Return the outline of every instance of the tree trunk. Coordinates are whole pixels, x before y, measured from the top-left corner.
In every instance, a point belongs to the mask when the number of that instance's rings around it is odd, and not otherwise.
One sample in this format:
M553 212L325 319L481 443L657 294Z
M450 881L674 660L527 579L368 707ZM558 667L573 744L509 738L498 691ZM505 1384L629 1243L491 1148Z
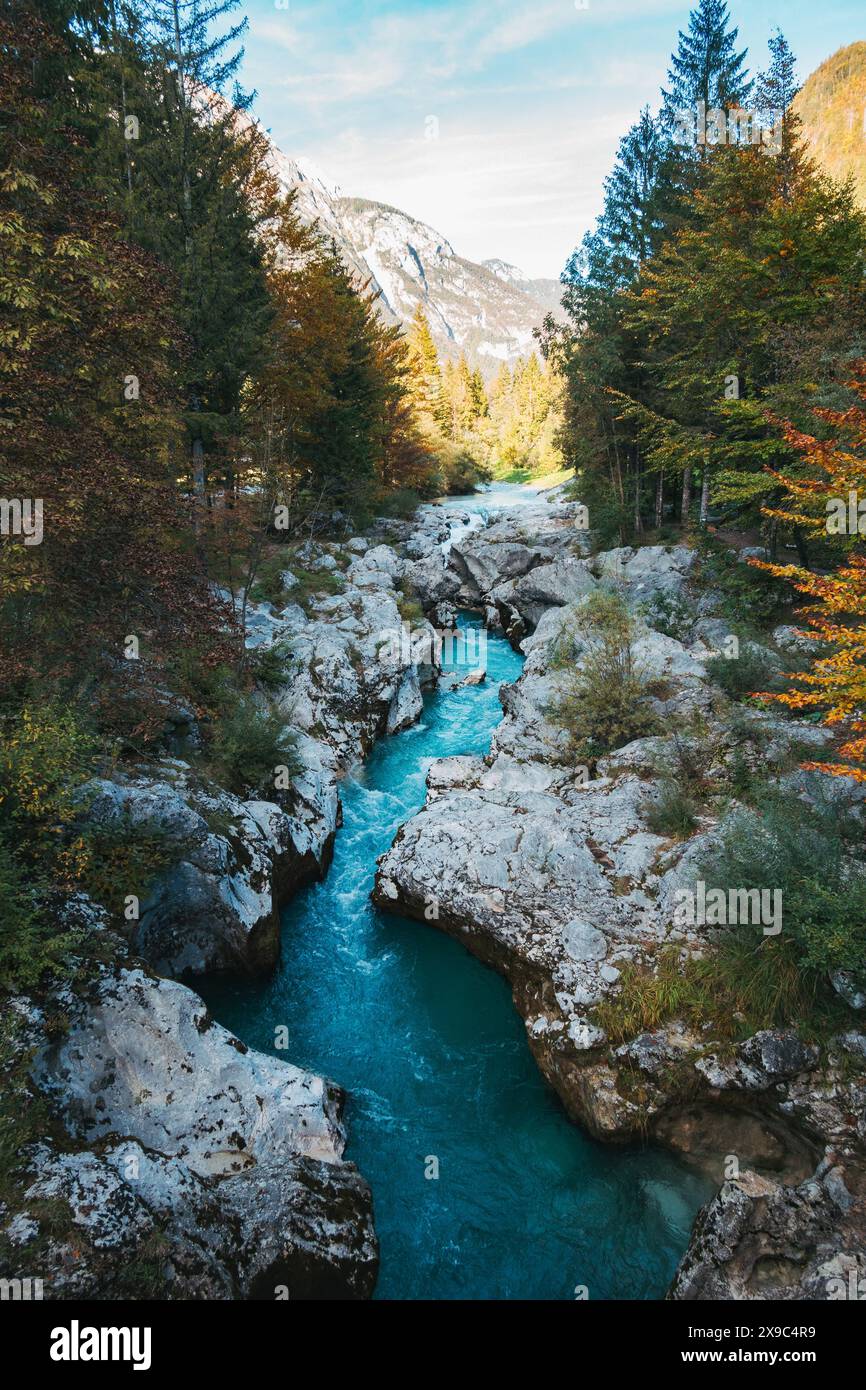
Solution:
M691 467L687 466L684 470L683 477L681 504L681 522L683 526L688 524L691 501L691 495L692 473Z
M192 441L192 477L194 498L196 507L196 516L200 516L200 508L204 505L206 485L204 452L202 438L194 437Z
M654 517L655 526L657 530L662 526L664 515L664 477L663 470L659 470L657 474Z
M705 460L702 472L702 478L700 508L700 524L702 528L706 527L709 507L710 481L710 467L709 460Z
M774 519L770 522L769 535L769 546L771 561L776 562L778 554L778 522Z
M798 559L801 567L805 569L809 569L809 554L806 539L800 527L796 525L793 529L793 536L798 555Z

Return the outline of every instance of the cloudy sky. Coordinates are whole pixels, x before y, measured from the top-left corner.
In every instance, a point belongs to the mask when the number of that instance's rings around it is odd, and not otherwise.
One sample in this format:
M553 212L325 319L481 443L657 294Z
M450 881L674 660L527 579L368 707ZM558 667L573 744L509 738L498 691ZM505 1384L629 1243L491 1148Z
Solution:
M567 256L599 210L602 184L620 138L645 102L655 108L678 30L686 24L690 5L677 0L306 0L244 0L250 23L243 77L246 86L257 90L256 112L283 151L312 159L347 194L387 202L428 222L446 236L459 254L478 260L496 256L519 265L532 275L558 276ZM753 70L765 64L767 36L780 24L798 57L803 77L838 47L866 36L864 0L733 0L730 7Z

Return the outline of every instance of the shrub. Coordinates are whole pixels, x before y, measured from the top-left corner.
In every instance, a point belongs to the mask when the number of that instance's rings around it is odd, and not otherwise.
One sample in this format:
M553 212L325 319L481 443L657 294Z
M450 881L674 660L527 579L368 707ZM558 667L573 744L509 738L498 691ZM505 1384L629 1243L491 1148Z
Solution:
M217 780L237 794L273 787L274 771L279 766L286 766L291 776L301 771L302 764L298 756L295 737L278 710L273 708L261 709L248 697L243 697L232 710L215 724L209 756L212 771Z
M441 480L442 491L450 495L460 495L473 493L483 484L491 481L492 475L489 469L467 449L445 441L439 450L438 467Z
M699 554L699 561L695 581L701 588L717 592L720 596L720 613L732 624L742 624L751 632L758 633L771 626L790 600L790 591L787 585L775 578L739 560L729 549L702 530L696 537Z
M768 671L767 661L760 647L747 640L741 640L737 657L729 658L720 654L709 659L706 665L708 676L731 698L739 701L753 692L770 689L778 680L775 668Z
M640 606L639 610L649 626L665 635L684 642L694 621L694 614L690 605L680 595L657 591Z
M291 568L289 548L284 547L266 556L261 562L254 582L250 590L250 598L257 603L267 602L279 608L288 603L289 595L283 577L284 572Z
M339 594L344 591L346 583L345 578L341 573L329 570L311 571L296 566L291 570L295 582L288 594L288 601L299 604L308 614L313 605L314 598Z
M858 828L846 823L833 806L813 806L780 794L777 788L765 793L759 813L736 811L721 827L719 844L697 867L697 875L711 888L781 889L782 895L782 931L777 936L765 936L760 925L739 924L713 928L713 948L700 957L682 960L679 946L663 947L651 965L624 965L617 994L600 1005L594 1016L614 1043L678 1017L697 1029L712 1023L715 1038L747 1037L760 1029L795 1025L808 1035L825 1036L849 1024L849 1011L831 988L828 976L838 970L847 971L861 988L866 986L866 866L851 856Z
M683 839L689 836L698 824L698 808L690 792L673 778L666 778L661 782L656 795L647 799L641 806L642 815L649 829L654 833Z
M398 610L403 621L411 626L425 621L425 614L422 606L415 595L408 580L400 580L397 598Z
M33 868L49 882L70 888L76 884L87 859L86 847L74 828L81 809L75 791L93 770L96 754L96 742L71 708L30 703L0 724L0 835L14 851L16 862Z
M566 499L580 502L587 507L590 527L589 539L593 553L630 542L633 525L632 509L626 504L619 501L613 489L607 485L590 470L580 473L573 481L567 484L564 493Z
M387 518L409 519L414 515L422 500L420 493L415 489L407 487L399 487L383 495L378 504L377 510L380 515Z
M552 716L568 731L573 753L580 761L591 762L603 754L656 731L658 722L648 705L646 684L635 667L633 652L633 622L624 601L614 592L595 590L575 615L575 631L589 640L582 646L580 668L572 671L565 689L552 709ZM575 656L574 635L562 634L553 654L553 665L568 669Z
M708 886L780 889L782 894L782 932L780 938L812 993L821 994L828 974L838 969L850 972L859 983L866 984L866 866L852 854L858 831L832 804L813 806L777 789L764 792L756 811L738 811L723 824L720 843L699 867ZM724 934L728 950L744 950L747 958L757 962L764 947L778 939L757 937L755 927L728 927Z
M284 642L276 642L272 646L257 649L252 658L252 673L257 684L267 692L278 690L287 685L291 659L291 650L289 644Z

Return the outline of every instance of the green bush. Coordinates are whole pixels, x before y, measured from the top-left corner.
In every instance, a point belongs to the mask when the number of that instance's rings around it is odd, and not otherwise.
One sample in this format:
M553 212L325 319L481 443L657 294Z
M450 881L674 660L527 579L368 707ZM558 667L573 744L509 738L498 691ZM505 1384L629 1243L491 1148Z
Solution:
M633 621L622 598L614 592L599 589L592 593L575 615L573 632L562 634L553 652L553 666L568 670L577 655L577 634L587 640L581 644L581 667L571 670L565 688L551 710L552 717L568 731L571 748L576 760L589 763L606 753L657 731L658 723L647 701L648 687L635 666L633 651Z
M492 477L490 470L466 448L446 442L439 451L438 468L442 492L451 495L460 495L473 493L483 484L489 482Z
M400 487L384 494L380 500L376 509L379 515L388 518L409 519L414 515L422 500L420 493L415 489L407 487Z
M237 794L273 788L275 769L279 766L286 766L292 776L302 770L302 764L298 756L295 738L279 711L273 708L260 709L249 696L244 698L215 724L209 754L210 767L216 780Z
M231 704L236 695L237 676L230 666L224 663L210 664L203 653L192 649L176 657L170 668L171 685L191 701L198 711L217 712Z
M751 634L763 632L777 620L790 599L790 590L785 583L737 558L730 549L702 530L696 537L699 559L695 581L700 588L719 593L721 614L732 624L738 624Z
M589 538L593 554L630 542L633 520L632 508L619 501L613 488L607 485L591 471L578 473L574 481L567 484L563 494L567 499L579 502L587 507L589 522Z
M683 839L688 837L698 825L698 807L691 793L673 778L666 778L660 783L656 796L646 799L641 808L643 817L648 827L653 833Z
M250 592L250 598L257 603L267 602L278 608L284 606L289 600L289 593L282 576L287 569L294 573L290 561L290 553L288 547L282 547L276 551L267 555L261 562Z
M803 977L812 977L812 987L819 994L830 971L848 970L860 984L866 985L866 865L862 860L862 837L855 823L848 823L833 804L811 806L793 795L774 789L764 793L755 812L738 810L723 823L720 846L699 865L708 888L734 886L782 891L782 939L792 954ZM750 926L726 928L725 937L741 937L757 951L770 940Z
M423 623L425 619L424 610L408 580L400 580L397 598L398 609L401 617L406 624L413 625Z
M261 688L269 692L279 690L288 683L291 658L291 650L289 644L284 642L278 642L269 647L257 649L253 654L251 663L254 679Z
M641 605L639 610L649 626L665 635L684 642L695 619L692 607L679 595L657 591Z
M779 685L776 667L769 668L760 647L746 639L740 638L739 655L730 658L720 654L709 659L705 665L709 676L731 699L740 700L754 693L773 689Z

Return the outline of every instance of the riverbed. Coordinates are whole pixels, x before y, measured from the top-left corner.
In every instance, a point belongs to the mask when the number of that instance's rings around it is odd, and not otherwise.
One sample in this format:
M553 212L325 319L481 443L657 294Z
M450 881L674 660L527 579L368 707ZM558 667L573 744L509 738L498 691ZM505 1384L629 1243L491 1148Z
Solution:
M519 676L522 660L501 637L487 636L486 683L429 695L419 724L378 744L369 760L342 785L344 819L327 879L301 892L284 912L281 962L267 982L226 980L203 990L214 1015L253 1047L275 1052L276 1029L288 1029L288 1047L276 1054L331 1077L347 1090L348 1153L371 1184L382 1255L377 1297L403 1299L654 1299L662 1297L687 1241L694 1214L710 1193L707 1183L660 1149L624 1150L599 1145L571 1124L531 1058L507 983L434 927L383 914L369 902L377 858L388 848L399 827L424 803L426 774L432 759L453 754L484 754L501 715L498 686Z

